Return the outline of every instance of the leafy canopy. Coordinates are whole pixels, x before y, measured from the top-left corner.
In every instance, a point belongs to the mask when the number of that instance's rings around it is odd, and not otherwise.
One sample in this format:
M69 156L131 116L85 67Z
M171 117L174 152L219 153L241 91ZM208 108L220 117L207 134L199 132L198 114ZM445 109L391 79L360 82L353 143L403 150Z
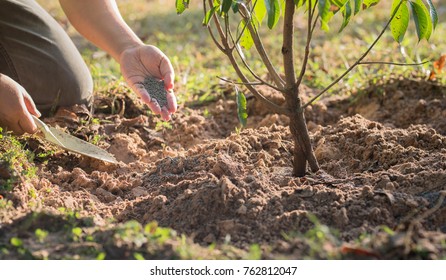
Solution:
M254 45L254 37L258 35L250 32L256 33L261 24L266 20L267 25L269 29L273 29L278 24L280 17L284 15L285 0L210 0L209 5L210 9L206 11L203 21L203 25L208 26L214 16L224 18L227 24L231 13L239 13L242 15L237 29L238 35L237 46L239 45L248 50ZM388 23L393 37L397 42L401 43L407 31L411 17L412 16L419 41L424 39L429 40L430 37L438 22L438 15L436 9L431 0L392 0L392 4ZM317 15L319 21L323 30L328 31L331 19L336 15L341 15L343 19L339 32L341 32L350 22L353 17L362 11L371 8L380 2L380 0L293 0L296 9L303 9L311 15ZM236 86L238 114L241 124L245 127L247 118L246 99L242 92L239 92ZM179 14L183 13L188 7L190 0L176 0L176 9Z
M423 39L429 39L438 22L438 14L432 0L392 0L392 7L390 13L391 22L390 27L393 38L398 42L402 41L407 31L411 17L414 22L419 41ZM213 5L211 9L207 11L203 21L203 25L208 25L213 16L216 15L223 17L229 17L230 12L239 13L239 5L243 5L250 8L252 24L259 27L266 18L268 28L273 29L277 24L283 13L284 0L213 0ZM328 32L331 19L338 13L343 17L343 21L339 31L342 31L350 22L353 17L363 10L369 9L379 3L381 0L293 0L297 9L317 9L322 29ZM176 9L179 14L183 13L188 7L190 0L176 0ZM248 31L243 38L242 47L248 48L253 45ZM239 29L242 29L246 23L242 20Z

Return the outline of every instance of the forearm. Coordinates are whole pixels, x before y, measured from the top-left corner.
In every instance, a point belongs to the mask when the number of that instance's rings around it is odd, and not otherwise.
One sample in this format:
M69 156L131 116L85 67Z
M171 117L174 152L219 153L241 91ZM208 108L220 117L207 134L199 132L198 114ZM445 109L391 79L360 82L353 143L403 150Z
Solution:
M86 38L94 44L108 53L119 62L121 53L126 49L133 46L142 45L141 41L125 22L121 16L114 0L60 0L61 5L69 20L74 27Z

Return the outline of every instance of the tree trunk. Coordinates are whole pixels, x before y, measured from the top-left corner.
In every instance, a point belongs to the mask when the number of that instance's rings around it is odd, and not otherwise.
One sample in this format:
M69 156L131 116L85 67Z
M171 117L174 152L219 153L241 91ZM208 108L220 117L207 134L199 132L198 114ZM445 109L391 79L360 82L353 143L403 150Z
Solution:
M289 128L294 140L293 161L293 175L296 176L301 177L305 176L308 163L312 172L315 172L319 170L319 166L316 158L314 154L304 114L304 111L301 107L301 101L298 97L298 89L295 89L294 94L287 94L287 103L288 107L292 113L289 115L290 119Z
M307 167L307 161L303 148L300 144L299 137L299 131L297 121L297 117L292 117L294 118L290 118L290 125L289 125L291 133L293 137L294 142L293 157L293 175L298 177L302 177L305 176Z
M294 0L286 0L284 19L282 52L284 64L286 87L285 94L284 94L289 112L288 113L290 120L290 130L294 140L294 150L293 171L294 175L300 177L305 176L307 163L308 162L312 171L316 172L319 168L318 164L313 151L302 107L301 101L299 97L299 85L297 84L294 66L294 57L293 52L294 46L293 42L294 36L294 21L295 5Z

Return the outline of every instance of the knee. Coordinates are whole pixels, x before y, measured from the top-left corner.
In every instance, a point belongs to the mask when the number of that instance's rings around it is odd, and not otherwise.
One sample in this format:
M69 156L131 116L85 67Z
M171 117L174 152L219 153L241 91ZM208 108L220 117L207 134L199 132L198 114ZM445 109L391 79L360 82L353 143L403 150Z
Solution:
M66 65L59 65L59 70L53 73L56 78L45 75L35 80L46 81L47 85L36 87L35 85L31 87L33 91L29 92L33 98L38 109L45 115L51 114L59 107L67 107L79 104L83 104L90 106L93 100L93 80L85 64L81 68L77 67L73 68Z
M83 65L82 69L71 69L71 71L68 71L61 76L61 80L59 88L57 94L58 99L55 106L71 106L77 104L84 104L88 105L92 102L93 90L93 81L90 73L86 65Z
M0 55L9 62L7 66L13 76L28 92L32 97L38 109L44 112L60 106L70 106L76 104L87 104L92 101L93 83L89 70L75 46L69 37L58 23L43 9L34 1L0 1L2 6L0 10L0 36L1 44Z

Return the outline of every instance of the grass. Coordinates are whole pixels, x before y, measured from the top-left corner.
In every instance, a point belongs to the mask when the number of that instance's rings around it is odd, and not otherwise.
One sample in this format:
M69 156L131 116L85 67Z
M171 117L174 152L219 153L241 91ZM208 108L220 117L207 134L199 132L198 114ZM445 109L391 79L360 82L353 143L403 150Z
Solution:
M59 214L40 212L33 212L15 221L13 225L9 225L0 231L4 237L0 241L0 259L131 259L225 259L258 257L258 252L247 252L228 246L209 248L199 246L183 235L179 235L172 229L160 227L155 221L144 226L134 220L119 224L95 225L91 218L82 218L78 213L71 211L61 211L66 213ZM27 234L31 231L35 234Z
M33 178L36 174L36 167L31 163L34 157L34 154L23 147L25 146L18 140L23 140L23 138L18 138L0 128L0 138L1 142L0 149L0 166L5 174L4 176L0 177L0 191L11 191L14 185L18 184L21 181Z

